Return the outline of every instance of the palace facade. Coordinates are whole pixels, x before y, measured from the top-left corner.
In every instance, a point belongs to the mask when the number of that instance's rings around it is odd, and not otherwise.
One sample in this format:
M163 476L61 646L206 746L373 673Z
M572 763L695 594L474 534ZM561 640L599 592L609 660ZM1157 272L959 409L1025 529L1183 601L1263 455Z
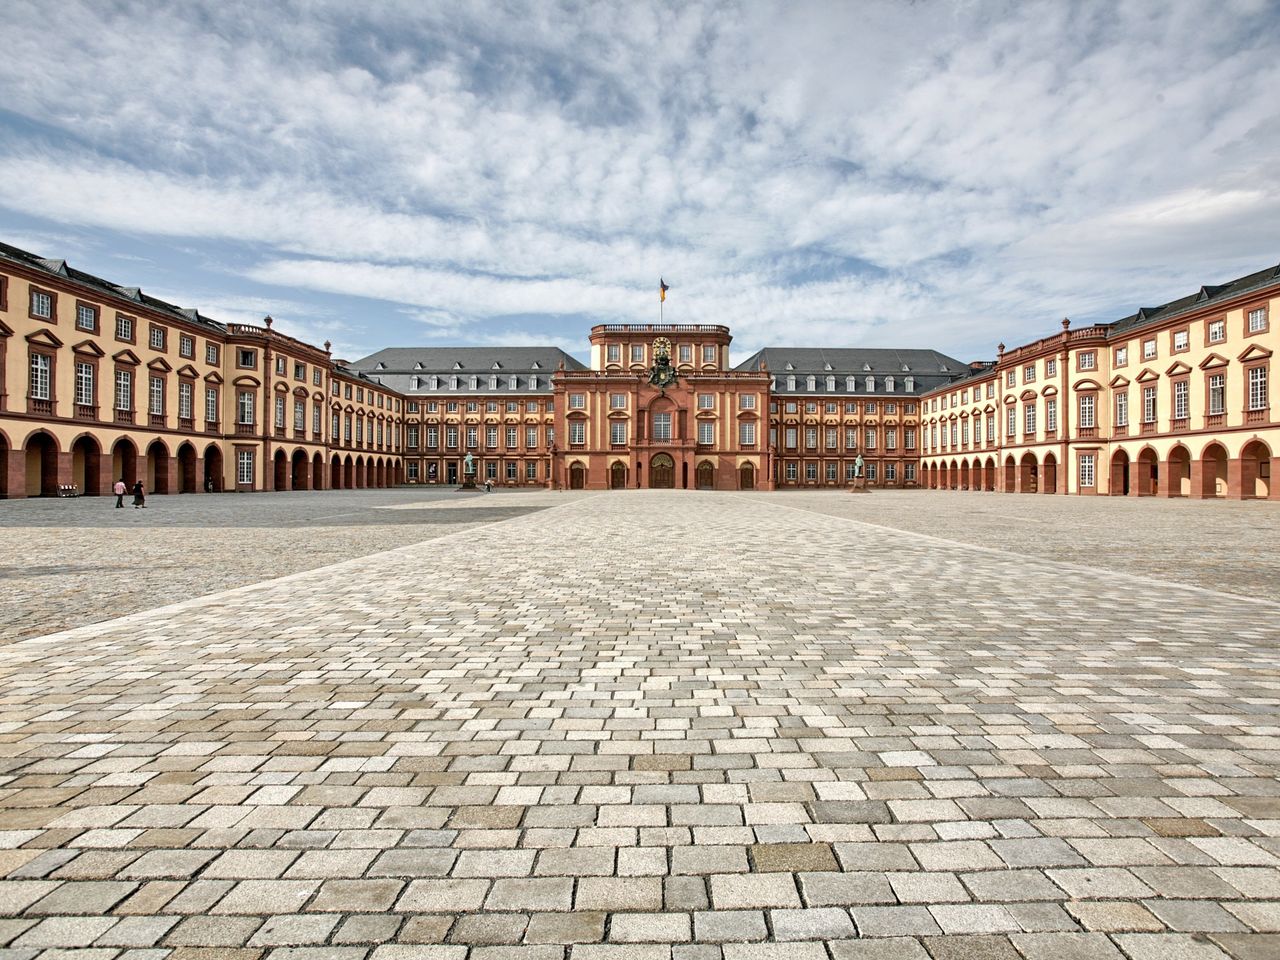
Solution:
M0 496L105 495L117 477L159 493L328 489L460 483L469 453L479 482L560 489L674 488L735 489L910 487L1026 492L1280 499L1271 478L1280 441L1269 392L1270 362L1278 334L1270 321L1280 301L1280 266L1111 323L1059 333L973 364L929 350L767 348L731 367L729 327L714 324L598 325L591 329L589 365L554 347L391 348L351 363L276 330L269 316L261 325L229 324L0 243Z

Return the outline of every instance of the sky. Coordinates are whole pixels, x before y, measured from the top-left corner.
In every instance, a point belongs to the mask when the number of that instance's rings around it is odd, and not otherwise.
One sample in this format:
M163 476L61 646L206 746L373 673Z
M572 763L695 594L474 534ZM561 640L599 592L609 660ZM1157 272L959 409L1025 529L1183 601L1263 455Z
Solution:
M270 312L278 329L356 359L385 346L552 344L584 357L591 324L658 322L658 278L669 283L665 322L729 324L735 362L764 345L926 347L969 361L1072 325L1102 322L1280 263L1280 4L1263 0L1145 0L1085 3L835 0L571 3L297 2L59 3L8 1L0 62L0 240L229 322L258 322Z

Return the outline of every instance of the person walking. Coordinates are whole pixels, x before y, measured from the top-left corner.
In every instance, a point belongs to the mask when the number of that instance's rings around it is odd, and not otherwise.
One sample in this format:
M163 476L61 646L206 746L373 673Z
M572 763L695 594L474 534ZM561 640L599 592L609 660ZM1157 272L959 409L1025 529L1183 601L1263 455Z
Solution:
M133 486L133 505L135 509L141 508L145 508L145 493L142 481L138 479Z
M128 488L123 478L119 478L113 486L113 493L117 496L116 508L124 508L123 499L128 490Z

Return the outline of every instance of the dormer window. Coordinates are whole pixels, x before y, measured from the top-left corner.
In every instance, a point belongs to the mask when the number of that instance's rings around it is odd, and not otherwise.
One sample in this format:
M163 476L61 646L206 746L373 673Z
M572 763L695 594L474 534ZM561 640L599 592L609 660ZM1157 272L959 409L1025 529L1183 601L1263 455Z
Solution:
M912 392L914 389L914 379L911 375L904 378L904 387L907 392Z
M498 370L502 369L500 362L496 361L492 364L491 370Z
M847 392L854 392L856 389L856 377L852 376L848 376L846 379L846 383L845 388Z
M498 377L492 374L489 378L489 390L496 390L498 387Z
M460 370L463 368L460 361L455 361L453 365L452 364L452 369L456 370Z
M885 378L885 388L887 392L895 392L895 379L892 375Z
M875 392L875 381L873 376L869 376L865 378L865 388L867 392Z
M806 382L807 390L811 392L816 390L816 377L811 375L807 377Z
M862 369L864 372L868 372L872 369L869 363L864 362Z
M452 376L450 379L450 390L459 390L459 378L456 376Z
M529 377L529 388L536 390L538 387L539 382L539 378L535 375ZM534 368L537 369L539 368L537 364L534 364Z
M534 361L531 365L531 369L537 370L541 368L540 362Z
M414 369L417 370L421 370L425 368L421 361L417 361L419 362L415 362Z
M422 378L416 376L410 377L410 390L419 390L422 386Z
M832 365L828 362L824 364L824 369L825 371L829 371L833 370L833 369Z
M469 389L474 390L478 389L478 377L473 375L469 379Z
M940 372L944 373L949 372L949 367L944 363L940 365Z
M795 391L796 387L796 377L793 375L789 375L787 378L787 391Z
M910 371L910 367L906 364L905 363L901 365L901 371L904 372L908 372Z
M836 388L836 380L835 376L826 376L826 390L829 392L834 392ZM826 369L831 369L829 365Z
M386 364L380 361L375 365L375 370L382 370L386 369Z
M795 369L793 364L789 361L784 368L789 371Z
M431 389L435 390L439 388L440 381L438 376L431 376L430 379L430 385Z

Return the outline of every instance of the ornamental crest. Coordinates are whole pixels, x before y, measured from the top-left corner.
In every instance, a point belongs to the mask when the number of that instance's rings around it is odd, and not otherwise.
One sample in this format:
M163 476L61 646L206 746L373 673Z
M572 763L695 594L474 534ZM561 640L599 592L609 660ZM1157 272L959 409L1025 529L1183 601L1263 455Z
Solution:
M671 342L666 337L658 337L652 345L654 363L650 370L649 383L663 389L674 384L678 378L678 373L671 361Z

